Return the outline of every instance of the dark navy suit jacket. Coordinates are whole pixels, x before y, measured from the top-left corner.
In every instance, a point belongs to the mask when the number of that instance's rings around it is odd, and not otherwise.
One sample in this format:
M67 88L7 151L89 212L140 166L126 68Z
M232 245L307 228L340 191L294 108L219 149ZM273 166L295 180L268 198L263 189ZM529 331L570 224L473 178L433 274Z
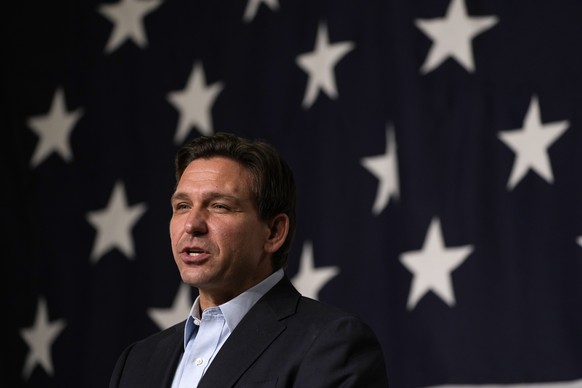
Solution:
M299 387L303 388L346 387L384 388L388 386L384 357L379 342L370 328L359 319L338 309L300 295L288 279L285 277L252 307L235 329L215 357L199 384L198 388L247 387ZM183 349L185 321L129 346L119 357L110 381L110 388L161 387L170 387Z

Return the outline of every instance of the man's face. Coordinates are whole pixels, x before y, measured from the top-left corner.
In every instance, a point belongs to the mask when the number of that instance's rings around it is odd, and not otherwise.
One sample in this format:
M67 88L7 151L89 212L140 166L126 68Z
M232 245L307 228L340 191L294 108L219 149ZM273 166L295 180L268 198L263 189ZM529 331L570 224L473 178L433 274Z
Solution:
M199 289L203 308L224 303L264 279L272 272L268 242L271 231L267 222L260 220L251 192L251 173L239 163L225 157L213 157L209 159L197 159L191 162L182 174L172 199L173 213L170 224L170 234L174 258L184 282Z

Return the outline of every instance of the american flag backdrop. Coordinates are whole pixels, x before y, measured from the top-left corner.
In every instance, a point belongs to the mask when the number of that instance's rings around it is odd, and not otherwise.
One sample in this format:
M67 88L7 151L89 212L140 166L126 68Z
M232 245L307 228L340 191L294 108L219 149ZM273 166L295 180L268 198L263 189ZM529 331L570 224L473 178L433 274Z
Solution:
M2 266L3 288L0 387L105 387L119 352L128 344L184 319L197 292L182 285L171 254L168 229L174 180L173 159L180 144L197 136L224 131L266 140L278 148L295 171L298 188L298 228L286 274L303 294L354 312L371 325L383 344L391 385L398 388L458 386L582 387L582 2L574 0L364 0L360 1L274 0L197 1L177 0L61 1L11 1L3 5L1 174Z

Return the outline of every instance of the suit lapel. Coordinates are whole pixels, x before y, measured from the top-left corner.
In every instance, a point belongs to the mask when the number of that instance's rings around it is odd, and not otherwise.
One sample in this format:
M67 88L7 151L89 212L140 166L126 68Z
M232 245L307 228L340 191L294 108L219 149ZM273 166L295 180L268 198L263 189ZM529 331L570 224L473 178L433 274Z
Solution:
M150 373L148 379L148 386L165 387L171 387L175 371L184 347L183 343L184 339L184 321L173 328L174 330L171 332L156 345L156 350L152 352L152 356L148 362L147 369Z
M294 314L300 295L291 284L286 276L253 306L226 341L200 382L199 388L232 387L240 377L255 361L274 340L285 330L286 325L280 321L290 315ZM245 353L241 357L241 352Z

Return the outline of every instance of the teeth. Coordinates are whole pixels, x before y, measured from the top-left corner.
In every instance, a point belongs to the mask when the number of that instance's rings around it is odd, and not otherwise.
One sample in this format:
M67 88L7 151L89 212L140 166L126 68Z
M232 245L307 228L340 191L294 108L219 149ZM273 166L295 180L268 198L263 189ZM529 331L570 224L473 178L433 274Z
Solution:
M188 252L189 256L197 256L201 254L202 253L196 252Z

